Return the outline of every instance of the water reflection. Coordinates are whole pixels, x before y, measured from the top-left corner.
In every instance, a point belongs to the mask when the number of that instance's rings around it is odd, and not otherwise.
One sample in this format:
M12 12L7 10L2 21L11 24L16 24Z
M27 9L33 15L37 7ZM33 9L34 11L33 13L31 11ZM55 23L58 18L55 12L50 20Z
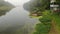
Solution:
M5 13L7 12L4 12L0 11L0 16L7 14Z
M28 34L29 30L33 29L34 24L35 24L39 21L37 19L31 18L28 16L29 12L23 9L23 6L19 6L21 7L17 7L8 12L5 16L0 17L0 31L1 33L5 33L8 34L8 32L11 34L11 33L15 33L18 32L16 33L21 32L18 34L22 34L20 33L25 34ZM23 33L23 32L24 32L25 33Z
M32 18L29 17L29 11L24 10L23 5L20 5L19 7L13 8L12 10L9 11L9 10L7 11L4 10L4 11L0 11L1 17L0 17L0 34L30 34L32 30L33 31L34 27L35 24L38 22L38 19ZM2 14L5 14L3 17ZM6 12L8 12L6 13ZM4 7L3 7L4 8ZM5 12L4 12L5 11Z

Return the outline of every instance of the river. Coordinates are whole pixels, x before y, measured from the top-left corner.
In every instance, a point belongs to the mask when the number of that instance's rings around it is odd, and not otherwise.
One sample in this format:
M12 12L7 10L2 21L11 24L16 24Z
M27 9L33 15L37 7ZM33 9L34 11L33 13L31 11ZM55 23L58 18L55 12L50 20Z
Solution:
M7 14L0 16L0 34L12 34L12 33L16 34L20 33L18 34L28 34L32 31L34 30L34 24L35 26L38 21L39 23L38 19L34 18L30 18L29 13L29 11L24 10L23 5L21 5L19 6L14 8L8 12L5 13Z

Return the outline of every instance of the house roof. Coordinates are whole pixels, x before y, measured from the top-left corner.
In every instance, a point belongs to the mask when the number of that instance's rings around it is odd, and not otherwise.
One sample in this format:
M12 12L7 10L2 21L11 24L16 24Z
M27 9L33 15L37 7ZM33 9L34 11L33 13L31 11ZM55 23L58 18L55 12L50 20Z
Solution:
M51 0L50 4L51 3L56 2L56 0Z

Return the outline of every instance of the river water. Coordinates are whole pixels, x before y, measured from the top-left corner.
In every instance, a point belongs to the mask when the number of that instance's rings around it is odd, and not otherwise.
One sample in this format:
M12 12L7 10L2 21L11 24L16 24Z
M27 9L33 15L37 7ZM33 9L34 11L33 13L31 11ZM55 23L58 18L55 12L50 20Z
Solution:
M17 33L22 34L28 34L32 31L34 30L34 24L35 26L38 21L38 19L34 18L30 18L29 13L29 11L24 10L23 5L18 6L20 7L16 7L14 8L8 12L5 13L7 14L0 16L0 34L13 34L11 33L19 34Z

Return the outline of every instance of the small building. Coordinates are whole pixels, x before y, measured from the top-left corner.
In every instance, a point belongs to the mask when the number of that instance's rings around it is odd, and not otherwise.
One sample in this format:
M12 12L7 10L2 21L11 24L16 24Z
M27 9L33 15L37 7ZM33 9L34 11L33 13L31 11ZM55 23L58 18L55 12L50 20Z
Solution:
M59 5L60 4L56 3L56 0L51 0L50 4L50 8L53 12L54 11L60 10Z
M41 16L42 15L41 11L32 11L31 13L30 11L30 16Z
M59 8L59 4L55 2L57 1L55 0L51 0L50 5L50 9L54 11L58 10Z
M58 2L57 4L57 0L51 0L50 5L50 9L54 15L55 14L56 14L60 16L60 6Z
M32 16L37 16L37 14L32 14Z

